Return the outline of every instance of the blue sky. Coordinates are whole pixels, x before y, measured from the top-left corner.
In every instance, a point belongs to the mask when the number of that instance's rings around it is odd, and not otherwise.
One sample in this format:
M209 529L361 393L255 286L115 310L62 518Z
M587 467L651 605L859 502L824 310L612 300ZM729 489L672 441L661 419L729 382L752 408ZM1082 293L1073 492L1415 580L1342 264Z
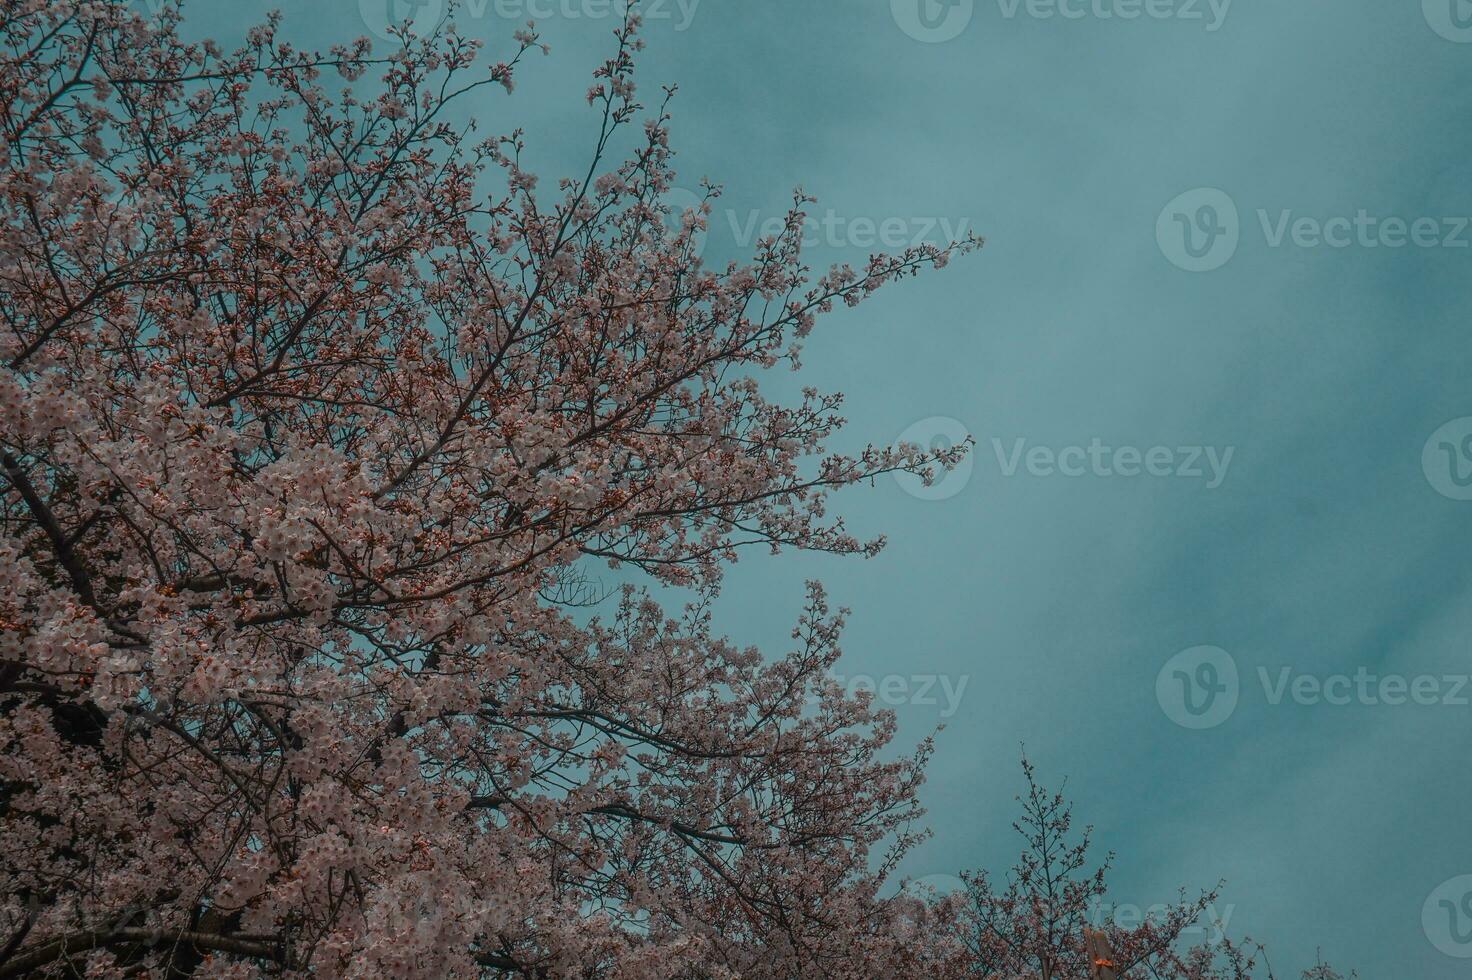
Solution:
M822 577L835 601L852 607L844 670L887 684L911 743L944 722L925 795L936 836L903 869L917 876L1010 866L1020 743L1052 782L1066 777L1080 816L1117 855L1115 901L1145 907L1223 878L1228 934L1266 940L1281 976L1313 963L1315 947L1369 979L1466 977L1470 918L1453 919L1472 875L1467 759L1472 709L1457 679L1472 671L1472 503L1457 477L1472 471L1472 353L1467 331L1472 272L1472 4L1464 0L951 0L665 0L649 20L642 88L678 81L674 133L683 183L724 182L706 253L720 260L739 254L746 229L779 214L797 184L819 197L813 261L863 260L877 235L906 240L966 226L989 239L984 251L833 316L815 332L796 381L848 393L847 445L964 428L978 441L969 473L928 497L891 480L841 495L836 507L858 531L888 534L891 546L873 561L748 557L730 575L720 622L737 639L783 650L807 577ZM581 97L613 27L600 0L486 0L468 5L458 22L498 47L533 12L553 55L528 62L515 95L473 106L487 132L525 126L537 165L550 178L584 160L592 123ZM297 0L282 5L292 40L317 46L372 30L383 0ZM275 4L192 0L190 29L230 40Z

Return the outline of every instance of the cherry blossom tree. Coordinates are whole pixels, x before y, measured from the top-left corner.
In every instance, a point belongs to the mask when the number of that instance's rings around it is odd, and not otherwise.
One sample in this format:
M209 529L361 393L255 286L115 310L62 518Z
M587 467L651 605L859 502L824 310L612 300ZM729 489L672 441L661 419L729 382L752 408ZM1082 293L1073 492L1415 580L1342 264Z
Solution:
M1220 884L1189 899L1183 889L1175 902L1155 906L1139 925L1127 926L1109 913L1107 879L1114 855L1106 855L1097 866L1091 861L1092 827L1075 831L1071 804L1062 794L1042 787L1033 764L1025 756L1021 762L1027 790L1018 798L1022 813L1012 826L1025 844L1004 884L981 872L963 874L964 889L950 896L939 896L925 911L938 930L958 929L967 950L967 964L959 969L960 975L991 980L1241 980L1254 976L1274 978L1263 947L1246 938L1237 943L1225 935L1224 924L1208 921L1222 890ZM1345 980L1322 962L1302 975L1302 980ZM1209 937L1192 944L1185 937L1204 927Z
M710 618L725 568L745 548L874 554L825 509L829 491L899 470L931 476L966 450L874 446L848 456L826 448L841 424L841 396L806 389L788 405L763 395L766 372L799 365L800 344L822 315L981 245L922 246L815 274L800 256L806 195L748 260L709 268L696 247L717 188L681 216L661 204L674 181L668 89L650 111L636 100L637 15L619 24L589 91L589 166L549 191L523 166L520 130L482 136L459 107L488 104L541 42L530 26L489 58L449 23L376 52L362 38L321 53L296 49L271 18L234 51L181 39L176 9L149 20L117 0L0 0L0 471L0 976L70 976L1087 978L1105 964L1121 976L1240 977L1252 964L1236 947L1180 953L1177 941L1211 895L1134 930L1103 929L1113 960L1100 964L1085 912L1104 884L1069 837L1069 810L1030 779L1021 828L1030 848L1003 891L976 875L964 895L916 905L886 885L921 836L917 793L930 744L896 753L894 717L834 680L843 616L812 583L788 650L759 654L716 635ZM642 587L602 588L600 567Z
M530 26L489 57L451 25L374 50L364 38L318 53L294 48L271 18L234 50L181 38L176 10L148 20L116 0L0 0L0 365L0 879L0 976L745 977L945 976L959 961L956 943L902 931L883 883L920 835L916 795L928 746L896 754L894 718L832 680L842 616L813 584L787 650L758 655L713 633L710 612L725 566L747 547L873 554L824 509L828 491L900 470L931 475L965 450L874 446L848 456L828 450L842 398L810 389L785 404L763 396L764 373L799 363L799 345L820 316L980 245L923 246L814 274L800 256L805 195L747 261L708 268L694 247L714 197L670 223L669 90L647 110L636 99L637 15L619 25L589 90L589 167L549 189L523 166L520 130L482 136L458 106L489 117L540 40ZM604 594L594 575L604 565L643 585Z

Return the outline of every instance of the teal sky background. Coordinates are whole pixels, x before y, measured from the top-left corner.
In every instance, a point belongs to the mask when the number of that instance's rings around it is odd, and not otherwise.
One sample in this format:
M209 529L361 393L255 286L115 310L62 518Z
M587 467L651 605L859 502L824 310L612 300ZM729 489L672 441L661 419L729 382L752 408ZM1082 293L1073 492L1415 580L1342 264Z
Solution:
M852 608L843 669L851 676L939 678L890 686L910 744L944 723L924 795L935 835L902 869L914 877L1011 866L1020 744L1052 784L1066 777L1078 816L1117 857L1113 900L1145 907L1221 880L1228 935L1264 940L1285 979L1324 956L1370 980L1434 980L1472 975L1471 918L1450 919L1472 873L1468 767L1472 705L1447 677L1472 673L1472 503L1449 477L1438 427L1472 415L1472 228L1472 25L1468 0L1236 0L1223 10L1200 0L1064 0L1078 18L1001 0L919 0L668 0L650 17L640 79L647 101L678 81L673 138L685 187L707 175L727 188L712 222L706 256L721 261L741 253L739 228L779 215L797 184L821 198L816 210L922 232L931 218L987 236L985 250L822 321L807 347L802 375L773 374L773 391L807 383L848 393L845 447L890 440L928 418L955 419L977 438L971 473L927 501L890 479L840 494L834 505L861 535L887 533L891 545L872 561L750 554L730 574L719 622L736 639L784 651L807 577L821 577L835 602ZM514 96L490 95L472 107L486 133L524 126L543 184L584 164L595 122L583 100L592 67L612 48L600 0L487 0L464 9L456 22L501 52L530 7L553 54L525 64ZM190 30L231 41L276 5L295 44L319 46L367 32L384 0L194 0L185 7ZM1019 438L1026 447L1169 447L1173 471L1195 446L1234 452L1220 485L1188 476L1006 473ZM1303 703L1263 690L1286 666L1296 675L1436 676L1437 704ZM1234 710L1209 728L1187 728L1167 660L1205 644L1224 650L1241 679ZM1283 219L1353 217L1434 218L1436 245L1308 247L1273 238ZM1226 230L1207 262L1237 251L1215 270L1190 272L1176 215ZM818 235L813 264L866 258L862 226ZM916 14L921 2L956 37L932 44ZM1178 14L1128 20L1097 13L1132 9ZM1239 215L1199 211L1225 195ZM1459 455L1469 422L1446 440Z

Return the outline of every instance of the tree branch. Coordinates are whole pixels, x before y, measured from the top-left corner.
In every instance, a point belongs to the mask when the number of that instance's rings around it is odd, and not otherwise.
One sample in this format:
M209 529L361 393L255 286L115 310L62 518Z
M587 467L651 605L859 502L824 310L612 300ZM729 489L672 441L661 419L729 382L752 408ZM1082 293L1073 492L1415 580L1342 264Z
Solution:
M129 927L104 931L98 930L75 932L47 942L0 965L0 978L21 976L68 956L106 947L135 943L151 946L180 943L194 946L201 949L281 962L284 958L280 945L270 937L248 936L233 936L185 930L168 932L138 927Z

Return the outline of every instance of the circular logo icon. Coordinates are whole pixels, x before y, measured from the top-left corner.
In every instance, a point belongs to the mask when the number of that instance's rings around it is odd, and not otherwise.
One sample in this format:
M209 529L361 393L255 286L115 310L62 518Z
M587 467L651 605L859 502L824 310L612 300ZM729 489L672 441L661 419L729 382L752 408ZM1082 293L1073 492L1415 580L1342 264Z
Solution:
M687 212L694 212L694 216L699 216L703 201L703 197L683 188L675 187L666 191L662 198L662 202L668 209L664 216L664 224L667 237L672 239L678 236L682 231ZM698 257L702 255L708 240L708 227L700 227L693 231L691 242L693 254ZM710 216L706 216L707 224Z
M379 39L387 41L398 41L392 30L408 27L417 36L426 36L432 32L444 16L446 0L358 0L360 15L365 27Z
M1422 0L1423 12L1428 23L1438 35L1448 40L1459 43L1472 43L1472 0Z
M1177 196L1164 208L1157 219L1156 232L1157 243L1165 257L1179 268L1192 272L1206 272L1220 268L1232 258L1238 247L1240 236L1240 224L1238 210L1232 198L1223 191L1213 188L1198 188Z
M1472 958L1472 875L1463 875L1451 879L1436 888L1426 899L1422 912L1423 931L1434 947L1447 956L1462 959Z
M170 6L169 0L132 0L131 7L143 18L144 22L152 26L156 26L162 23L165 8Z
M1237 666L1234 659L1227 651L1215 646L1197 646L1180 652L1171 658L1158 673L1156 684L1157 699L1165 714L1179 726L1197 731L1221 726L1233 713L1239 700L1240 688Z
M1424 445L1422 453L1422 468L1427 480L1435 491L1448 498L1461 501L1472 500L1472 417L1463 417L1447 422L1434 432Z
M954 875L938 873L907 881L895 899L896 913L892 925L895 935L902 939L907 939L924 933L934 913L934 905L952 895L964 893L967 889L965 883Z
M974 469L974 456L968 452L949 472L938 464L931 464L932 481L928 486L920 476L906 472L895 472L894 476L901 489L913 497L931 501L948 499L960 493L970 482ZM903 444L917 444L925 453L949 449L964 443L970 432L961 421L947 417L931 417L913 424L901 434L898 441Z
M891 0L891 10L895 21L902 31L915 40L927 43L938 43L954 39L966 29L974 16L975 0Z

